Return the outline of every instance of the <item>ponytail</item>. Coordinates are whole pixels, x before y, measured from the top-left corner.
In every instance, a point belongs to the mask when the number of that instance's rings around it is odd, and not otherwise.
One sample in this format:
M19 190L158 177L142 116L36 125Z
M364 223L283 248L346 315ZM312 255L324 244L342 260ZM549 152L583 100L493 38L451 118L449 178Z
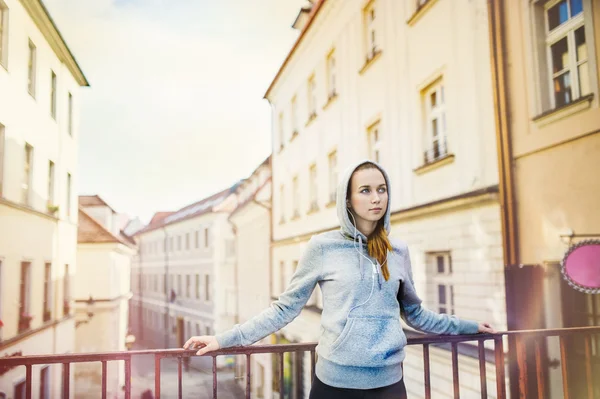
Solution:
M384 226L383 219L381 219L373 232L368 238L368 252L371 257L376 259L382 267L382 275L387 282L390 276L387 261L388 251L392 251L392 247L387 236L386 230Z

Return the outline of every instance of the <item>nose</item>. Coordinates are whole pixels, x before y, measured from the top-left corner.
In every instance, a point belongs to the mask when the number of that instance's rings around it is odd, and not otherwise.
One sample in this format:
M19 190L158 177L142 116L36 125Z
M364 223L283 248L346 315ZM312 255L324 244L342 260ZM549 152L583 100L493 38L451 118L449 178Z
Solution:
M372 203L376 204L380 202L380 197L378 193L376 192L375 192L373 197L372 199Z

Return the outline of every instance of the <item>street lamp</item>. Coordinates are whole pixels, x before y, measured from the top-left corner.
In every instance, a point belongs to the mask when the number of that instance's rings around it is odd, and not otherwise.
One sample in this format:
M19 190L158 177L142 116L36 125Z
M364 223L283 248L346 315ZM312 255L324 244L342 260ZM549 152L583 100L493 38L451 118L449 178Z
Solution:
M129 332L126 337L125 340L125 345L128 351L131 350L132 347L136 340L135 336L130 332Z

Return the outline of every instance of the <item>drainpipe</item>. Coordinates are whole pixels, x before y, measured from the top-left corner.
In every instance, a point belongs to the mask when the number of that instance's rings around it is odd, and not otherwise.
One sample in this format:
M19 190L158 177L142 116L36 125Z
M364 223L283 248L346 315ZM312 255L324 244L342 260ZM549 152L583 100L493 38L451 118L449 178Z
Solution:
M527 301L528 295L517 287L525 287L522 281L516 281L524 276L531 276L531 273L521 273L517 276L521 263L518 242L518 228L512 151L509 102L507 87L507 80L506 37L504 29L506 25L504 2L496 0L488 0L488 9L491 71L494 103L494 111L498 162L500 207L502 231L503 253L505 268L505 291L507 319L507 330L521 329L523 321L527 318L527 308L518 305L523 300ZM508 337L508 369L510 389L510 397L518 397L527 393L527 372L526 367L527 355L517 361L517 350L515 337ZM529 282L533 284L533 278Z

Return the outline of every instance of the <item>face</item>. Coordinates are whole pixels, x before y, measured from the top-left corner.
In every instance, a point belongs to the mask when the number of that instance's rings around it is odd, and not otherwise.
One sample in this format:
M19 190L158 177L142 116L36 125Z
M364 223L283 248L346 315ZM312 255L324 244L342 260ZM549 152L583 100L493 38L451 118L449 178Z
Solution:
M384 177L380 170L376 168L368 168L354 172L351 179L349 201L352 213L355 216L357 225L375 223L384 216L388 205L388 194L386 182Z

